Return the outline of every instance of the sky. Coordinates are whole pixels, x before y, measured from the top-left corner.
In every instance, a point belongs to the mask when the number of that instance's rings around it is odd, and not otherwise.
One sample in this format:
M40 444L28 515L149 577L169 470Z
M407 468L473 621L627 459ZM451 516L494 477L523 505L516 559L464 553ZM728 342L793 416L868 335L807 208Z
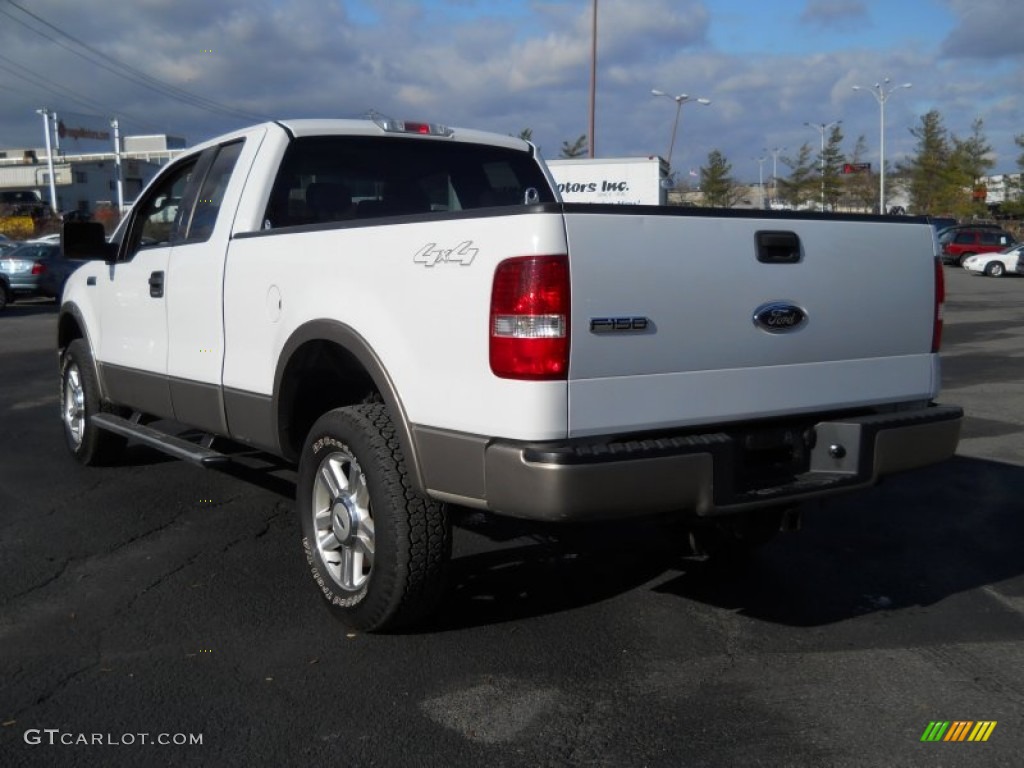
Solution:
M169 133L193 143L266 119L297 117L357 117L373 110L391 116L515 134L527 128L548 159L588 129L593 0L0 0L0 149L43 146L41 109L118 118L122 134ZM595 148L597 157L667 156L676 114L676 103L650 94L652 89L710 99L711 105L682 105L672 161L680 175L705 163L710 150L722 151L741 182L769 178L776 157L780 177L803 143L820 149L819 125L840 120L847 154L861 135L868 146L864 161L878 163L880 106L869 90L853 90L891 78L891 85L912 82L912 88L894 90L885 102L886 156L890 163L915 150L911 130L930 109L938 110L949 133L967 138L977 117L993 150L994 173L1018 171L1015 135L1024 134L1024 1L1009 0L598 0L597 81Z

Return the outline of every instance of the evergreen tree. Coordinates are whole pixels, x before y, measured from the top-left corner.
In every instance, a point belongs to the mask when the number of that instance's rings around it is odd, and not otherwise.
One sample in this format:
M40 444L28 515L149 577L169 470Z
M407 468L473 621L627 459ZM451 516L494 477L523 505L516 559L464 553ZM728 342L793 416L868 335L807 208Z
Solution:
M843 182L844 196L851 206L864 210L871 211L877 206L878 198L878 178L876 174L866 171L846 175ZM864 158L868 151L865 136L861 135L857 140L849 160L851 164L857 165L865 162Z
M1022 195L1022 181L1024 181L1024 151L1017 158L1016 162L1018 170L1015 182L1008 179L1006 186L1007 192L1007 200L1002 206L1003 211L1014 217L1024 217L1024 195ZM1019 149L1024 150L1024 134L1014 136L1014 141Z
M588 153L588 143L586 134L582 134L573 142L563 141L561 150L560 157L565 158L571 158L582 157Z
M830 210L835 211L842 192L842 183L841 172L845 158L841 148L843 136L840 126L837 124L832 127L823 153L819 157L819 167L822 171L821 182L823 186L825 203Z
M790 173L788 177L778 179L779 195L789 208L797 209L803 206L815 197L816 193L820 193L820 188L817 184L816 168L812 158L812 150L809 143L804 143L800 148L796 158L786 157L782 158L784 164L790 168Z
M989 174L995 164L992 155L992 149L983 133L983 120L977 117L972 124L972 134L966 139L953 138L953 146L952 161L956 182L965 193L956 210L961 217L986 214L985 191L982 179Z
M517 135L517 137L525 141L532 141L532 128L527 127L521 130Z
M700 168L701 187L706 205L712 207L732 207L740 196L737 185L731 174L732 166L718 149L713 149L708 156L707 165Z
M896 165L896 171L905 178L913 211L918 214L949 215L955 212L962 202L965 193L959 185L963 180L959 171L954 167L949 137L940 114L937 110L931 110L920 118L920 124L909 131L917 140L916 153Z

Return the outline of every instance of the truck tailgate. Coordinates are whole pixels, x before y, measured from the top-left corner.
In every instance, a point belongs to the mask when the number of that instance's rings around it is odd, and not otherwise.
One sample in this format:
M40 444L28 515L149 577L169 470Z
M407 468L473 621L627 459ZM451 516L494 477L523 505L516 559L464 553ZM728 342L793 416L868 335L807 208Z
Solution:
M569 378L569 431L572 436L705 424L933 398L938 388L938 355L931 354L935 293L934 243L931 227L922 223L837 217L698 215L651 208L627 210L567 205L565 218L572 285L571 350ZM772 324L772 303L802 309L803 319L793 327L788 309L780 314L781 325ZM790 263L772 243L798 242L798 258ZM758 233L768 240L759 252ZM761 309L763 324L753 321Z

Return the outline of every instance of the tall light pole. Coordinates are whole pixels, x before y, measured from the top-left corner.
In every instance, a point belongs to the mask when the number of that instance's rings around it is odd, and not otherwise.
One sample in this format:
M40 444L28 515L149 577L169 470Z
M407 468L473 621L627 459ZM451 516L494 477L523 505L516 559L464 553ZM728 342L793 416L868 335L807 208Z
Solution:
M597 28L598 0L593 0L592 9L591 71L589 101L589 117L588 154L590 158L594 158L596 142L595 131L596 93L597 61Z
M763 210L765 206L763 175L763 169L764 163L768 159L764 156L753 158L758 164L759 172L759 180L758 184L759 188L759 196L760 208Z
M775 147L771 149L764 148L762 151L771 153L773 158L773 164L772 177L773 189L772 196L776 203L778 199L777 182L777 165L779 154L787 149L784 147Z
M825 211L825 161L824 157L825 143L825 133L831 128L837 126L842 123L841 120L828 123L820 123L804 122L805 126L811 127L817 129L821 135L820 165L821 181L821 210Z
M47 155L50 199L51 210L55 215L58 211L58 205L55 184L55 179L53 153L51 148L50 127L50 110L44 108L35 110L35 112L43 117L43 122L45 138L45 144Z
M880 110L880 148L879 171L880 180L879 185L879 214L883 216L886 212L885 201L885 104L891 94L898 89L912 88L912 83L904 83L890 86L890 78L886 77L881 83L876 83L872 86L868 87L857 85L852 86L853 90L863 90L871 93L878 103Z
M670 170L672 169L672 159L680 115L681 108L685 102L694 102L706 106L712 104L709 99L690 96L686 94L681 94L674 96L657 89L651 89L652 95L663 97L673 100L676 104L676 111L667 158Z

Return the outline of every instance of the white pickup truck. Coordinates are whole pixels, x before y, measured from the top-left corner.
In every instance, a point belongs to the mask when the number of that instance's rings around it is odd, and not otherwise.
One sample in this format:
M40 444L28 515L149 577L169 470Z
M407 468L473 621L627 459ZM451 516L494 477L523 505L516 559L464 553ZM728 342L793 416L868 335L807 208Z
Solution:
M266 123L201 144L168 165L151 183L108 243L97 224L68 223L63 234L67 254L90 259L67 283L58 320L63 419L69 450L84 464L112 462L129 439L205 465L228 460L239 444L298 463L297 504L309 567L329 606L356 629L381 630L409 624L436 605L451 547L450 505L541 521L576 521L671 514L740 547L764 538L801 502L869 487L883 475L947 459L957 448L962 410L932 403L938 392L943 283L931 226L917 219L563 204L534 146L513 137L379 118L372 120L300 120Z

